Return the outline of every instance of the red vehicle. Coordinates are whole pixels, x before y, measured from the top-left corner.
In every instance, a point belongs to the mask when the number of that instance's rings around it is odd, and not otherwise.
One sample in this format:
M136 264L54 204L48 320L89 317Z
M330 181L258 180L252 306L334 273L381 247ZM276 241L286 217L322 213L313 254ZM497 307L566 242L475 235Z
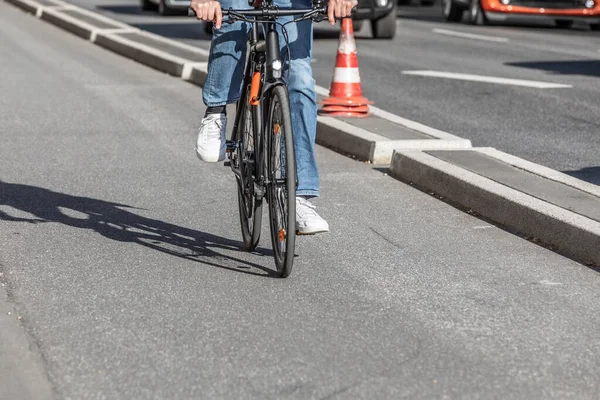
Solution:
M582 20L590 24L591 30L600 30L600 0L442 0L442 12L447 21L457 22L462 20L464 14L467 10L467 19L469 23L476 25L484 25L490 21L499 22L510 20L530 20L534 18L542 18L554 20L557 26L564 28L570 28L576 20Z

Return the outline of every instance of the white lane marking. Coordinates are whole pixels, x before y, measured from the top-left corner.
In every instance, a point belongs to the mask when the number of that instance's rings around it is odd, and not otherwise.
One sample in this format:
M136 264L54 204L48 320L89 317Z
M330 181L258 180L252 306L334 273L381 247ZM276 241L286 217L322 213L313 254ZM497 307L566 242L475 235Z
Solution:
M505 43L511 41L507 38L501 37L496 37L469 33L436 28L436 29L431 30L435 33L445 35L458 37L485 41Z
M414 75L428 77L442 78L469 81L490 83L537 88L541 89L560 88L571 88L572 85L547 82L525 80L477 75L445 72L441 71L431 71L426 70L422 71L402 71L402 74L409 75Z

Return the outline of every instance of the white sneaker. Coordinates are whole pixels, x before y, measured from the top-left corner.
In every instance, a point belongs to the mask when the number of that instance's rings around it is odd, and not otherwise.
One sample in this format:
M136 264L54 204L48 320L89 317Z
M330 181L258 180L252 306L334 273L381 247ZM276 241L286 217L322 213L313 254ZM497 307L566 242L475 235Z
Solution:
M226 152L226 128L227 118L225 114L209 114L204 117L198 130L198 134L196 146L196 152L199 159L206 162L216 162L225 160Z
M296 197L296 229L299 234L312 234L329 231L329 225L323 218L319 216L315 210L315 206L307 200L301 197Z

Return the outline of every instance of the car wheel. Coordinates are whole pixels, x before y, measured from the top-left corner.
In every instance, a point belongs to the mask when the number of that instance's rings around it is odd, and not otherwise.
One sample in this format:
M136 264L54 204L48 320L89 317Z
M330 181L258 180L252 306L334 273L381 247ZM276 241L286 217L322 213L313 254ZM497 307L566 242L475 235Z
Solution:
M469 15L468 22L473 25L487 25L488 21L482 9L480 0L471 0L469 8Z
M442 0L441 5L442 3L442 13L445 19L450 22L458 22L462 20L464 9L457 4L452 0Z
M146 11L156 11L157 7L156 4L155 4L148 0L140 0L140 4L141 10Z
M596 23L594 24L590 24L590 30L593 31L600 31L600 23Z
M158 7L158 11L161 16L169 16L176 15L180 14L180 12L166 5L165 0L160 0L159 3Z
M423 6L433 6L435 4L435 0L421 0L420 4Z
M395 4L387 15L379 19L375 20L371 20L371 25L373 37L379 39L391 39L395 36L396 28L396 7Z
M353 31L356 32L360 31L362 29L363 25L363 20L353 20L352 23Z
M555 26L561 29L569 29L573 26L574 22L573 20L555 20Z

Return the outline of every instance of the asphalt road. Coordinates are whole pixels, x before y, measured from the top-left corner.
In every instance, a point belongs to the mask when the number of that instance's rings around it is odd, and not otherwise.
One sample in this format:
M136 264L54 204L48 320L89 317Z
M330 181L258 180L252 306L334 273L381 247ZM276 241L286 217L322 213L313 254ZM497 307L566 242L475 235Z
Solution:
M330 234L298 238L298 256L292 277L284 280L269 278L272 262L266 239L254 254L241 253L233 177L224 166L200 163L193 152L194 130L202 112L199 88L117 56L36 19L0 2L0 254L1 290L8 289L10 305L19 315L0 319L2 334L23 327L59 399L138 399L241 398L270 399L496 398L531 399L597 398L600 367L600 277L596 272L481 221L363 164L320 147L317 154L322 174L323 197L316 202L333 229ZM6 358L0 353L0 372Z
M437 4L433 7L399 7L398 32L394 41L372 40L368 23L356 34L361 80L365 95L379 107L402 116L471 140L474 146L489 146L595 183L600 183L600 158L597 150L600 146L600 103L600 34L588 30L585 24L570 30L554 29L547 23L532 23L508 26L477 27L444 22ZM68 0L74 3L153 32L205 48L209 48L209 38L204 35L201 25L187 17L163 18L152 12L140 13L137 0ZM316 29L314 73L318 84L326 88L330 86L340 31L323 23ZM572 85L568 88L545 89L408 75L401 72L422 70L481 75L509 79L529 80ZM465 33L485 36L483 40L436 33L439 29L452 31L451 35ZM491 42L485 38L500 38L505 42Z

